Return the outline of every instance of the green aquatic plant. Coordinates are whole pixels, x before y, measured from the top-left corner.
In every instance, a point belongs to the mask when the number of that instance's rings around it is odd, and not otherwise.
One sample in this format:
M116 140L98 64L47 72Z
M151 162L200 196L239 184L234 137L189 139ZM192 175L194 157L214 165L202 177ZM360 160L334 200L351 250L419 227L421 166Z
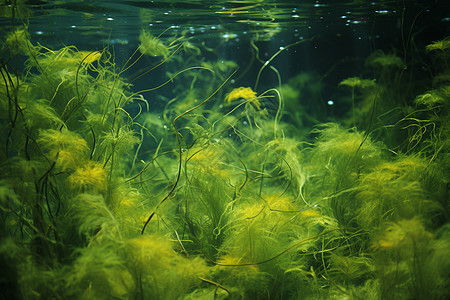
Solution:
M76 133L66 129L60 130L48 129L40 132L37 142L42 148L43 150L48 152L48 158L56 163L56 166L64 170L74 170L82 161L86 159L88 148L87 142Z
M319 137L315 144L314 151L311 152L311 165L305 167L310 177L312 177L316 185L305 184L305 199L316 199L311 203L327 200L329 204L330 213L336 218L341 225L348 230L358 230L355 220L355 211L360 205L354 197L360 174L371 170L383 160L383 145L373 142L367 133L366 134L353 130L346 130L337 124L329 123L317 128L315 132L319 133ZM320 168L314 167L318 165L324 166Z
M74 47L69 46L58 50L44 49L37 54L28 53L29 58L27 59L26 64L31 84L30 91L35 97L48 101L48 105L52 107L61 119L66 125L76 124L76 119L83 119L82 110L90 104L90 96L96 97L97 93L92 91L96 90L96 79L91 75L97 73L105 73L108 68L107 63L100 67L99 66L102 57L102 53L97 51L89 52L83 51L79 51ZM40 74L35 74L33 70L37 70Z
M270 126L272 126L270 132L273 132L273 136L277 138L279 120L281 116L283 108L283 104L281 96L277 89L273 89L269 90L257 96L255 92L250 88L239 87L234 89L226 95L224 99L228 107L236 100L242 99L243 101L237 105L229 112L224 116L228 116L243 105L243 108L241 116L246 119L246 124L248 124L252 135L256 133L252 131L255 126L258 129L261 135L265 135L263 127L267 127L268 123L266 122L268 114L268 103L262 101L268 99L275 98L278 103L275 118ZM228 124L234 126L236 124Z
M259 56L259 49L254 42L255 41L251 41L251 45L255 51L255 56L257 60L263 64L259 70L256 80L254 88L254 90L257 90L259 83L260 78L262 73L266 67L268 67L273 71L274 71L277 77L278 81L278 87L281 87L281 79L279 71L274 67L271 63L274 59L284 51L285 51L292 47L302 43L310 41L312 39L302 39L302 40L295 42L284 47L280 47L278 51L273 54L268 60L262 60Z
M77 168L74 171L68 178L68 182L72 189L81 191L86 190L96 190L100 192L105 191L106 187L107 172L106 171L101 164L93 162L89 162Z
M433 43L427 45L425 48L427 52L436 51L440 51L444 52L449 49L450 49L450 39L448 36L447 38L433 42Z
M352 183L357 177L357 173L365 169L367 170L372 168L380 162L382 155L383 146L379 143L374 143L367 133L362 133L355 130L351 130L345 129L339 125L334 123L324 124L314 130L314 133L320 134L315 145L315 150L312 154L314 161L326 166L329 172L337 172L338 176L331 177L338 182L338 189L351 185L346 183L349 179Z
M123 239L120 229L120 224L107 204L103 196L91 190L85 190L87 191L78 194L70 200L70 217L77 225L78 233L87 240L89 244L103 244L109 241L121 242Z
M402 59L393 53L386 54L381 50L377 50L366 60L366 64L370 65L371 66L385 68L401 68L403 67L403 63Z
M363 89L368 88L372 88L376 85L375 80L366 79L362 79L358 77L350 77L343 80L339 83L339 86L347 86L353 88L351 89L359 88Z
M449 55L450 41L450 37L443 38L445 39L435 41L425 47L426 52L430 54L433 63L431 67L437 70L434 72L436 73L433 79L433 83L437 84L441 83L448 84L448 77L450 69L449 68Z
M9 32L7 36L4 44L1 51L8 52L12 56L19 54L26 55L32 54L35 55L39 52L40 48L39 46L34 46L30 41L30 36L28 32L27 27L20 28L16 28L13 32Z
M278 211L291 211L296 209L292 204L292 200L287 197L272 195L262 195L265 201L255 201L249 198L247 203L235 208L233 229L228 234L229 238L225 242L225 246L221 249L228 255L239 258L243 261L253 263L266 260L279 252L279 249L276 243L282 242L274 236L287 229L283 228L291 216L288 214L278 213Z
M98 147L99 147L99 151L105 152L106 153L113 152L120 157L124 155L129 155L128 151L136 146L140 141L137 136L136 132L127 126L123 126L116 132L108 132L101 136L101 142Z
M408 145L406 153L414 152L431 153L434 158L437 158L441 152L446 153L447 149L446 145L448 138L447 124L449 117L448 110L450 95L450 89L448 85L444 85L439 88L431 90L419 95L414 99L415 103L418 107L418 110L413 112L398 122L398 124L402 124L404 129L409 131Z
M437 87L440 86L448 86L450 83L450 74L448 73L440 73L433 76L433 86Z
M386 53L381 50L377 50L366 59L366 65L369 66L378 85L379 88L376 93L379 94L377 106L382 111L377 111L377 115L382 114L396 106L396 105L405 106L407 102L405 93L402 93L402 88L406 88L410 83L403 80L403 76L406 66L403 59L399 57L394 53Z
M225 98L225 102L229 105L236 100L243 99L251 104L255 107L255 109L259 110L261 109L259 100L257 99L256 92L254 92L251 88L247 87L241 87L233 90L229 93L227 94Z
M25 20L28 18L32 17L33 13L30 8L26 3L26 1L22 0L14 0L9 3L4 5L0 5L0 16L4 18L15 18L13 17L19 18Z
M290 126L289 130L285 131L286 135L306 136L310 133L306 129L319 123L324 120L324 115L323 108L321 104L323 83L320 76L312 72L302 72L288 79L287 83L283 83L279 89L279 91L282 96L284 105L283 110L288 113L283 114L284 125L288 125Z
M315 292L310 290L317 282L317 278L308 253L312 254L321 240L335 230L325 231L314 236L305 237L301 226L308 226L312 229L318 224L325 226L330 225L319 213L311 211L295 211L288 198L272 195L264 195L267 204L253 205L248 202L240 206L237 215L233 217L234 225L230 231L222 249L223 253L215 263L221 273L228 269L227 275L232 277L226 278L229 285L245 291L245 297L254 297L261 295L260 284L265 284L271 295L276 295L281 298L293 293L299 296ZM298 290L295 286L301 282L306 283L305 288ZM297 222L305 218L305 223L301 225ZM273 278L270 282L266 282L269 278ZM256 259L261 256L260 262ZM286 245L284 250L282 244Z
M308 204L303 195L303 190L306 179L306 173L302 164L303 156L301 152L301 144L294 140L287 138L275 139L267 143L267 148L277 154L269 153L267 155L267 160L265 163L265 169L267 169L269 173L281 175L283 180L286 180L290 182L290 187L293 191L296 197L296 200L301 199L307 204Z
M202 236L203 251L209 255L213 255L217 250L216 250L223 242L224 233L229 226L229 215L233 202L233 189L228 179L231 172L225 168L213 164L206 166L197 165L193 166L192 174L188 177L189 183L189 187L186 192L185 198L182 203L185 207L182 218L190 225L189 231L194 239ZM215 163L220 164L222 160L216 160Z
M75 298L94 299L100 299L123 298L128 296L135 288L132 276L126 266L123 258L115 245L110 243L105 244L92 246L78 251L78 256L73 263L71 271L66 274L65 281L65 287L68 292L67 295Z
M416 297L419 299L424 299L433 295L434 298L439 299L448 295L448 288L438 289L442 283L441 270L448 269L446 264L441 267L434 266L431 269L428 262L433 259L433 256L438 254L432 250L435 245L433 242L434 238L432 234L426 230L420 219L416 218L404 219L394 223L388 223L384 230L374 242L372 246L375 252L375 258L377 262L377 274L380 284L380 296L386 298L400 298L405 299L411 297Z
M449 286L450 280L447 275L450 269L450 263L444 258L447 256L450 243L450 229L447 223L438 229L434 234L434 238L428 246L428 251L426 259L424 274L422 278L427 283L421 287L423 293L429 293L436 298L444 298L450 296L450 288Z
M356 77L351 77L345 79L339 83L339 86L347 86L351 88L352 92L351 98L352 104L352 121L354 127L355 125L356 118L355 114L356 110L355 99L355 92L357 88L364 90L365 89L372 89L377 86L376 85L375 80L363 79Z
M355 196L360 205L358 216L358 220L361 226L370 232L386 221L392 221L419 216L429 215L436 208L430 201L426 199L426 193L421 183L421 179L424 175L427 167L427 162L419 157L400 157L396 161L383 163L378 166L371 172L362 176L360 183L360 189Z
M72 45L51 49L31 41L24 27L18 27L3 40L2 52L7 58L0 67L0 123L5 131L1 134L0 217L0 268L5 272L0 277L11 288L0 291L28 299L50 299L332 299L355 298L383 299L426 298L445 299L448 294L448 180L448 88L442 79L438 85L421 90L417 97L401 93L405 71L394 56L377 51L368 61L378 80L349 77L338 85L352 88L353 119L321 124L328 114L321 108L321 87L326 76L300 74L282 84L281 73L273 64L276 57L300 41L281 49L267 60L263 60L256 41L249 44L262 66L255 71L255 85L253 89L238 79L251 73L251 68L236 74L237 63L222 59L219 47L208 42L197 43L185 33L168 39L154 36L144 29L141 33L141 45L120 67L112 44L95 51L82 50ZM404 140L384 146L389 133L400 127L404 132ZM277 78L274 89L262 77L268 67ZM162 78L157 84L137 91L137 85ZM417 110L397 99L415 99ZM152 56L151 65L142 67L144 55ZM165 70L153 78L152 71L164 65ZM157 90L163 87L171 87L162 93ZM265 92L257 91L265 83Z
M56 128L62 128L64 125L64 123L58 115L54 108L50 104L48 100L44 99L31 101L25 104L23 112L27 121L27 126L32 130L39 130L41 129L46 130Z
M166 59L169 56L170 52L170 48L163 43L159 38L152 35L149 31L145 30L141 30L139 37L140 45L139 50L142 54L156 57L160 56Z
M202 283L201 279L209 274L209 269L201 258L197 258L189 259L178 254L174 250L173 242L164 237L156 235L148 235L131 239L126 242L123 249L125 257L125 263L129 267L135 289L133 294L137 297L163 298L168 297L173 299L184 296L191 288Z
M351 256L352 255L340 255L337 253L333 252L330 256L329 260L331 264L331 268L326 272L330 275L332 275L334 279L346 285L354 284L357 285L363 280L366 280L372 277L375 270L375 266L373 261L370 257L363 254Z
M442 96L440 91L438 90L432 90L420 95L419 95L415 98L415 102L417 105L421 105L425 106L430 109L439 106L448 101L446 98L448 98Z

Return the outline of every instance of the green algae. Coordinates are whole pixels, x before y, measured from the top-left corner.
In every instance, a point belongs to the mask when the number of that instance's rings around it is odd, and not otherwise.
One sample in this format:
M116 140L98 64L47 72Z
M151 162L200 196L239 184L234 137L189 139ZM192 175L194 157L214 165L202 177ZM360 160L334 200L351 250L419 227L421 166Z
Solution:
M98 51L81 51L73 46L51 49L30 40L25 27L8 34L1 49L4 57L21 56L25 63L23 72L9 62L1 64L0 99L2 174L0 180L1 262L9 287L2 292L5 297L31 299L339 299L345 298L396 299L444 299L449 296L448 283L449 205L448 201L449 163L449 86L443 81L408 100L407 96L391 101L401 91L403 59L377 50L366 62L377 80L352 77L340 81L339 85L351 88L351 110L341 122L311 117L314 128L300 128L302 114L291 113L301 93L317 94L321 84L315 77L302 74L282 85L279 71L267 63L260 67L255 78L255 90L230 81L240 72L233 61L202 60L203 47L178 36L167 45L145 30L140 33L141 45L123 66L117 66L110 46ZM167 102L161 113L150 110L144 92L156 90L173 83L176 96ZM143 76L151 76L155 68L173 65L165 80L145 90L133 90L132 82ZM257 90L261 73L267 66L277 75L278 85L263 91ZM438 61L446 60L447 50L435 42L422 51L424 55L439 55ZM128 80L125 72L145 59L144 54L156 60ZM395 143L381 133L391 136L404 135L406 142ZM439 65L438 77L450 71ZM302 80L316 84L308 87ZM284 55L280 50L271 57Z

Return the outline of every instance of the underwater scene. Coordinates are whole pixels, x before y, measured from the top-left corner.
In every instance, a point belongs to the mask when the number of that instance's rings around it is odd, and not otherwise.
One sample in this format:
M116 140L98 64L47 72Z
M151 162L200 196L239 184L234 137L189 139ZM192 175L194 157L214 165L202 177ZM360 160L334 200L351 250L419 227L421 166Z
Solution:
M408 0L300 1L240 0L198 1L0 0L0 299L450 299L450 2L444 0L412 1Z

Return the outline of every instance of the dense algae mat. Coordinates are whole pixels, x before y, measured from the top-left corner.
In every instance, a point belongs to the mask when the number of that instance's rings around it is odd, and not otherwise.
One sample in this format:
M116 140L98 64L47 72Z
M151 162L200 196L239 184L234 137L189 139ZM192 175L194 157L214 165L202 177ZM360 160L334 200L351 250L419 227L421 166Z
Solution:
M252 88L230 81L243 73L235 63L206 52L211 61L200 60L208 49L192 43L181 35L166 42L146 31L140 33L141 45L124 65L116 65L113 48L107 47L100 51L82 51L72 46L54 50L30 41L26 26L9 32L2 44L2 63L0 67L1 168L0 193L1 237L1 294L8 299L413 299L447 299L450 295L450 272L449 177L450 41L446 39L432 43L422 51L436 62L429 89L411 98L401 94L406 84L415 84L404 73L404 61L395 55L377 51L365 61L373 78L343 78L339 86L348 92L349 114L339 122L316 123L308 129L298 101L300 93L314 94L313 75L301 74L276 87L261 92L258 82L261 73L277 71L263 64ZM161 89L169 84L177 96L167 101L162 112L154 112L142 93ZM166 79L145 91L133 91L133 82L158 70L162 66L167 67ZM127 79L124 74L146 58L149 66Z

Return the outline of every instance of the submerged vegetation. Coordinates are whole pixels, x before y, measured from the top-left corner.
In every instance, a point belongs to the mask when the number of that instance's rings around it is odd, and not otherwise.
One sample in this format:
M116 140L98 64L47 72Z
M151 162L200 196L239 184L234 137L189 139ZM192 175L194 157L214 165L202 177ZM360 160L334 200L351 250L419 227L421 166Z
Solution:
M83 51L73 46L53 49L32 41L25 25L12 28L2 41L0 73L1 174L0 179L0 293L4 299L446 299L450 296L450 207L449 202L450 168L450 81L445 80L450 68L440 63L429 80L433 84L414 95L399 95L405 85L414 85L414 79L404 76L404 59L377 50L365 62L373 78L343 77L339 84L351 99L350 111L338 121L330 117L305 115L299 102L303 95L319 95L320 83L313 75L299 74L283 84L279 71L269 64L281 50L259 69L254 90L232 80L239 72L237 63L223 60L204 45L197 45L184 35L165 40L143 29L139 36L140 45L123 65L116 62L112 45L101 50ZM421 53L435 62L449 62L448 38L430 43ZM169 85L174 93L172 100L162 97L162 112L154 108L146 93L157 91ZM151 75L164 65L166 78L140 91L133 88L140 78ZM258 91L259 76L265 72L275 72L279 81L277 86ZM212 58L207 62L202 55L205 51ZM252 42L257 57L258 47Z

